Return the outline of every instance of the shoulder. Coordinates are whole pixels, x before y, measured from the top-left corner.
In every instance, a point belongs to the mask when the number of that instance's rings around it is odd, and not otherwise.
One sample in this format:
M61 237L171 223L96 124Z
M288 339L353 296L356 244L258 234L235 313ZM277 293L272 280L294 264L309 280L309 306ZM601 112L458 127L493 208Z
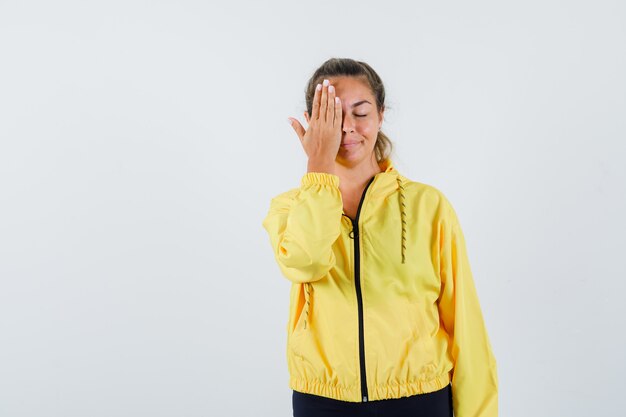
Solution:
M405 194L411 198L416 198L429 205L438 207L444 205L449 205L450 203L447 197L441 189L433 185L424 182L416 181L400 175Z
M435 216L443 220L456 220L456 212L451 202L445 192L435 185L413 180L400 175L404 189L405 197L411 202L427 209Z

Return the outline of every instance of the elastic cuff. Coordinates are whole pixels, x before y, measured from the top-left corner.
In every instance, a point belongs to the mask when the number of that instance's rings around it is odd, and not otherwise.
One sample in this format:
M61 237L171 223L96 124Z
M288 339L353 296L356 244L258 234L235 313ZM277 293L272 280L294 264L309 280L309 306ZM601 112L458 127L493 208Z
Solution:
M330 185L335 187L339 187L339 177L338 175L322 172L309 172L304 174L301 180L301 186L308 186L313 184L317 184Z

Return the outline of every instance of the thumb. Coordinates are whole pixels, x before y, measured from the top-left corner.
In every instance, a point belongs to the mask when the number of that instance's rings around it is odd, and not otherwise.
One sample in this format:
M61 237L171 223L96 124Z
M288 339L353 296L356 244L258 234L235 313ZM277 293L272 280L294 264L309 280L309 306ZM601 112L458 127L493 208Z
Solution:
M300 140L301 141L302 141L305 133L305 130L298 120L288 117L288 121L298 136Z

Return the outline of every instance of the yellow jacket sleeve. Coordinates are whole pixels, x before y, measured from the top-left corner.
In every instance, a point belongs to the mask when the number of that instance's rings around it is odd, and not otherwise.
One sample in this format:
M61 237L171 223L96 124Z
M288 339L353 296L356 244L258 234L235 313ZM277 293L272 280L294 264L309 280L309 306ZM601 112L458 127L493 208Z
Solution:
M454 417L498 417L498 382L496 362L485 326L469 262L463 233L454 209L444 197L444 212L439 223L440 274L442 285L438 306L441 319L450 339L450 352L455 363L452 372L452 386Z
M334 266L336 259L331 247L340 234L343 206L339 185L339 176L322 172L308 172L302 176L300 187L293 192L286 192L272 199L269 212L263 221L263 226L269 235L275 258L284 276L294 283L312 282L321 279Z

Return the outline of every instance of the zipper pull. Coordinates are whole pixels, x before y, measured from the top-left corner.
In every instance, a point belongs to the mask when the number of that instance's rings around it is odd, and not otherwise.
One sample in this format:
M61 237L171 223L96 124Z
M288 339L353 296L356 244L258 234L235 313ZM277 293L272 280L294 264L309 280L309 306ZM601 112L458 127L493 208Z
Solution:
M367 402L368 401L367 396L364 396L363 398L363 402Z

